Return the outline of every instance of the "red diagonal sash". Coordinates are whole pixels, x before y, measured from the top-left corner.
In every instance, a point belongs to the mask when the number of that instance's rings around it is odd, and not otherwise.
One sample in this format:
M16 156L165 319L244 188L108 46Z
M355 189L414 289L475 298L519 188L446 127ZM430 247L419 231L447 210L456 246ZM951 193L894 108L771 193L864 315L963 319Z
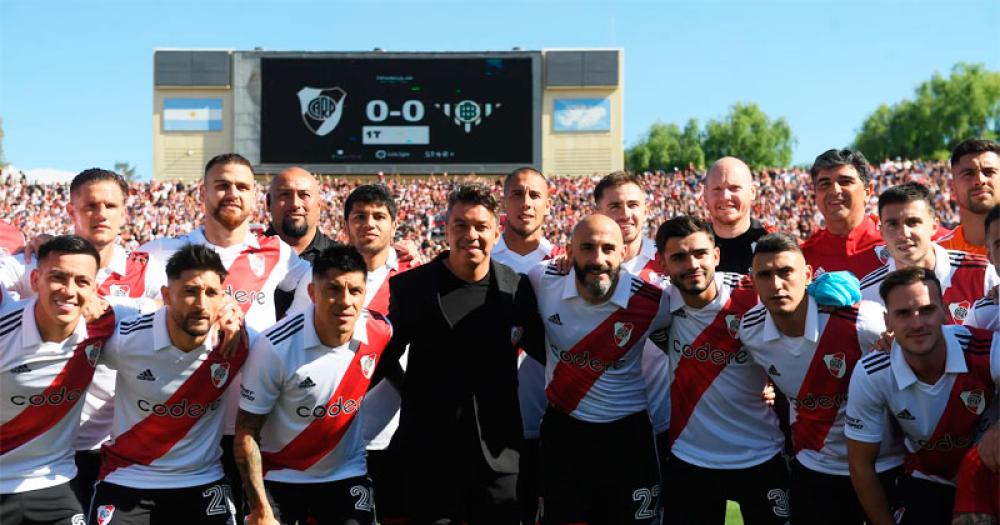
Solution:
M253 306L254 302L250 297L251 294L259 293L273 270L280 260L280 238L276 236L272 237L258 236L259 248L246 248L234 261L229 268L227 276L223 284L227 291L230 291L245 314Z
M796 420L791 426L794 453L804 450L821 450L843 404L845 403L852 370L862 355L857 335L856 321L858 310L856 305L848 309L836 309L831 312L798 394L795 406Z
M702 348L708 349L707 355L720 350L727 359L717 363L710 358L701 359L675 354L671 357L679 359L671 389L671 414L669 434L670 443L674 442L684 430L697 405L704 393L728 365L730 357L742 348L742 344L733 334L726 318L733 315L737 319L757 303L757 297L753 290L734 288L727 303L708 326L689 344L695 353Z
M185 410L180 414L150 414L110 442L101 447L102 463L99 478L103 479L113 471L135 464L147 465L169 452L209 410L205 409L196 412ZM224 342L220 341L194 373L163 403L168 406L189 406L198 405L206 407L222 397L228 386L238 374L248 355L248 349L244 341L229 358L221 357L220 348ZM212 376L220 370L226 370L227 374L222 382Z
M943 293L947 322L962 325L976 300L983 296L987 261L967 256L966 262L953 270L949 287Z
M114 285L121 287L128 297L137 298L143 296L145 285L145 273L148 260L148 254L144 252L133 251L129 255L126 264L125 276L114 272L105 279L98 288L98 294L102 296L107 296L111 294L111 286Z
M371 311L384 315L388 315L389 295L389 279L397 274L405 271L413 267L410 261L405 262L398 262L398 269L390 269L366 308Z
M662 275L662 267L660 263L660 255L658 252L653 259L649 260L639 272L639 276L644 282L656 285L658 283Z
M379 315L375 313L366 323L368 343L360 345L347 369L326 405L326 415L313 420L294 438L276 452L262 452L263 471L286 469L305 471L333 451L346 433L359 410L370 383L370 379L386 345L391 337L391 326Z
M931 437L927 441L928 445L915 452L908 452L904 460L905 469L909 474L915 470L949 480L954 479L958 472L962 458L973 444L983 415L987 413L994 396L995 386L991 376L989 359L993 333L984 330L970 329L972 337L964 354L968 369L968 373L958 374L948 397L948 401Z
M60 422L73 408L78 400L82 398L93 377L100 350L104 342L113 334L116 324L116 317L113 309L109 307L102 316L87 325L87 338L75 346L73 353L63 368L49 386L40 395L50 402L29 405L16 416L0 426L0 454L5 454L44 433ZM30 310L24 315L35 315Z
M619 308L563 355L568 357L559 361L554 368L552 379L546 388L546 395L551 404L570 415L604 372L604 366L592 366L593 362L613 363L628 353L645 334L658 310L661 291L653 285L643 284L641 288L631 296L626 308ZM621 339L615 331L628 332L628 340L621 344L617 343ZM631 286L630 282L622 281L617 286Z

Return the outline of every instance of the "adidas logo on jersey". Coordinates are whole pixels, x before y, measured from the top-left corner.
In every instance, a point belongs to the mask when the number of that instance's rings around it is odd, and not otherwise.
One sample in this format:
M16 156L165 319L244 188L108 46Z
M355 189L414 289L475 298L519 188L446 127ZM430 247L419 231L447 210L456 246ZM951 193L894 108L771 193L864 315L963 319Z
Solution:
M26 364L22 364L22 365L16 367L12 369L11 368L11 373L14 374L18 374L30 372L33 370Z
M138 380L149 381L155 381L156 378L149 368L142 372L136 376Z
M558 313L551 315L547 320L552 324L561 326L562 324L560 317Z
M897 419L906 420L912 421L916 418L908 411L909 410L905 408L896 414Z
M301 381L298 385L299 388L311 388L316 386L315 384L310 377L307 376L304 380Z
M774 365L773 364L768 368L767 373L772 376L779 376L781 375Z

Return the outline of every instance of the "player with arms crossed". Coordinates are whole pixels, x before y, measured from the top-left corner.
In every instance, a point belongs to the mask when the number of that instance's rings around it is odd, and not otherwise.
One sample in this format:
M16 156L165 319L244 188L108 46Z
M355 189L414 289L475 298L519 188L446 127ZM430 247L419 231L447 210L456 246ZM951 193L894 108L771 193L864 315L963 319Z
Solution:
M365 448L360 417L364 396L393 329L384 316L364 310L367 268L364 259L353 247L335 244L314 259L312 282L308 289L314 305L288 318L257 338L243 381L235 449L251 513L247 524L280 524L357 525L374 523L371 483L366 476Z
M954 325L945 326L946 316L941 294L941 284L933 271L925 268L907 268L892 272L883 280L879 290L886 306L886 327L896 335L891 351L870 353L853 372L848 401L846 434L848 438L852 480L872 525L909 524L951 524L955 495L954 481L963 457L982 431L995 417L995 401L1000 380L1000 340L993 332ZM890 426L884 415L888 412L906 437L906 474L901 481L902 510L895 516L891 513L885 493L875 479L873 464L885 430Z

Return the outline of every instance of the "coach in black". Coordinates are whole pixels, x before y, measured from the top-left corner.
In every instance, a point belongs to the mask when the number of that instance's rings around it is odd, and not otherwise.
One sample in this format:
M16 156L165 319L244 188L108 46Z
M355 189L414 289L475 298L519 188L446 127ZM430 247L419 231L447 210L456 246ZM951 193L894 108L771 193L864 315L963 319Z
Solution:
M389 447L396 447L403 462L405 501L411 524L519 524L516 485L522 430L517 391L517 346L544 360L541 344L544 336L533 291L526 278L490 259L490 252L499 236L496 200L485 185L460 186L448 196L447 239L451 248L429 263L391 278L389 316L395 330L379 373L392 366L409 343L407 370L400 382L402 401L399 427Z

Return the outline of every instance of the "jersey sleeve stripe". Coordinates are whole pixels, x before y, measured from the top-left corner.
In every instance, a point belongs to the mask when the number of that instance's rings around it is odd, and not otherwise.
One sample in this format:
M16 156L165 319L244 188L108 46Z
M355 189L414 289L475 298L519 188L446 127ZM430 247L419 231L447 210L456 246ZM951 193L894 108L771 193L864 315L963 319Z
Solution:
M20 327L21 323L20 322L16 322L2 328L0 328L0 337L4 336Z
M275 346L279 344L302 330L304 326L304 321L300 321L294 324L294 328L285 332L281 335L276 337L269 337L271 344Z
M6 323L9 320L16 317L19 317L23 311L23 307L15 310L10 313L0 316L0 324Z
M304 318L304 314L299 314L282 321L267 331L265 335L270 339L278 337L283 333L291 328L296 323L302 322Z

